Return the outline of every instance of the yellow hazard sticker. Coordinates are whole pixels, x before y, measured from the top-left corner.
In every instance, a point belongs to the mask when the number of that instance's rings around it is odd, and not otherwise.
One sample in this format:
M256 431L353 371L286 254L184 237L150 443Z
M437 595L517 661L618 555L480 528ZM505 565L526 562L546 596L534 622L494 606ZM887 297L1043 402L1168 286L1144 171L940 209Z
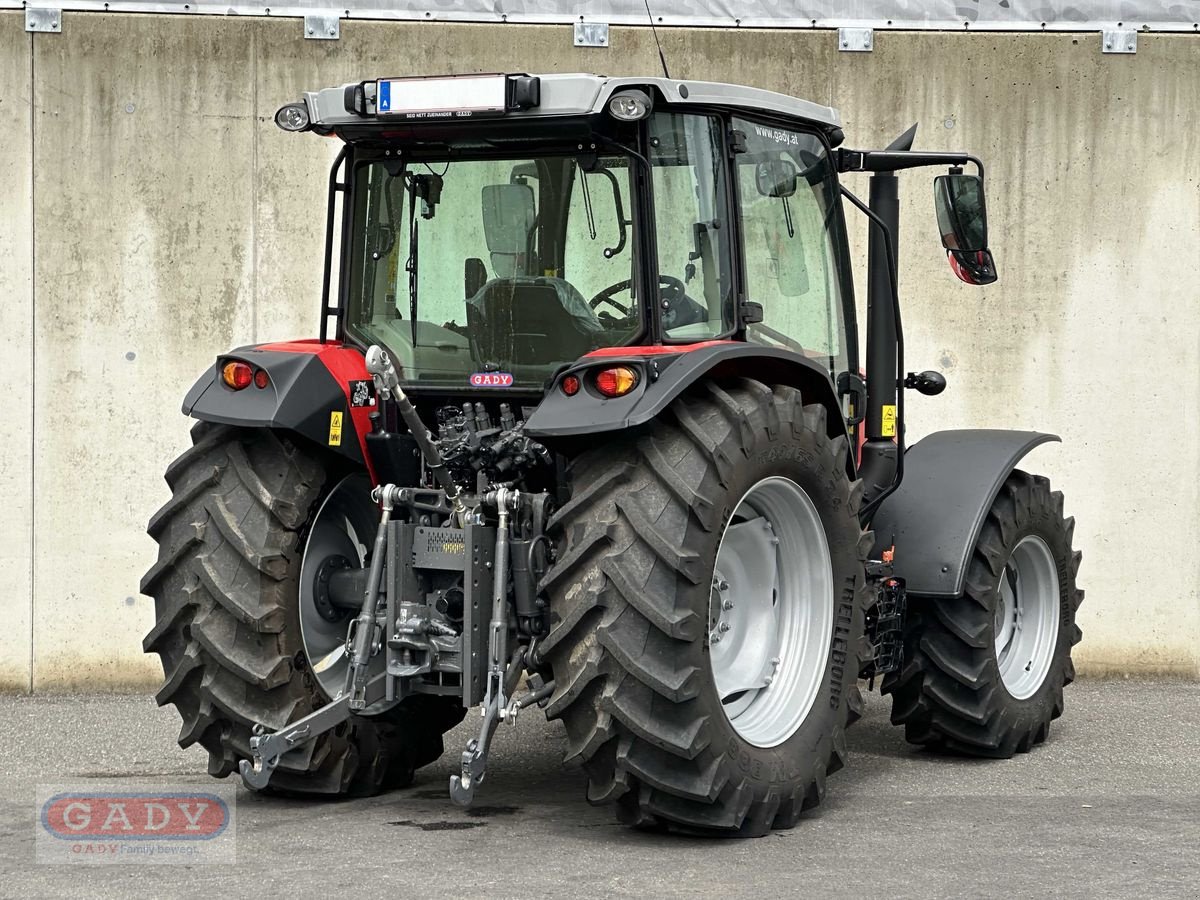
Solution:
M343 418L343 413L339 411L333 411L330 416L330 421L328 441L329 446L337 447L341 445Z
M895 437L896 433L896 405L885 405L882 407L881 436L886 437Z

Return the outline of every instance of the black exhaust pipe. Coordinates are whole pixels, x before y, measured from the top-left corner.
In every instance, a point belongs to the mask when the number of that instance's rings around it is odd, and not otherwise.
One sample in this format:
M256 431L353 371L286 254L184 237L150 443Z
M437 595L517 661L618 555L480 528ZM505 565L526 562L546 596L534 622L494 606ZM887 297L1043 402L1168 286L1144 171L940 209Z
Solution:
M898 179L893 170L872 173L869 184L869 208L880 221L869 229L867 337L866 357L867 395L866 435L861 456L860 476L864 482L864 513L873 512L883 498L898 486L903 464L903 399L901 381L903 342L899 318L897 273L899 216ZM912 146L918 126L914 125L887 147L885 151L909 151Z

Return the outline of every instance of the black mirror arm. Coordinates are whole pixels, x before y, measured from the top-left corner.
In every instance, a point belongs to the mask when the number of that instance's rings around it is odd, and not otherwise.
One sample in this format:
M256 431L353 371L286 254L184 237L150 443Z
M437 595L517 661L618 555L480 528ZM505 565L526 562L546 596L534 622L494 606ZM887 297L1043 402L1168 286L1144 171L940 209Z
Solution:
M839 148L835 153L838 172L888 172L920 167L961 165L969 163L975 166L981 179L984 179L984 167L980 159L970 154L953 152L893 151L868 151Z

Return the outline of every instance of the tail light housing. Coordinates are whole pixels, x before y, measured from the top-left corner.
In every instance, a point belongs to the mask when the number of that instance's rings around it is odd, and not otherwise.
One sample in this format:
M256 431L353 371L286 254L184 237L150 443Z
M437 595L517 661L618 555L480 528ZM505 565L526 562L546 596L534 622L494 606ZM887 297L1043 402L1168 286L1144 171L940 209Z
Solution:
M596 389L602 396L609 398L624 396L633 390L639 382L639 377L636 370L628 366L614 366L598 370L593 377L593 382Z
M227 361L222 368L222 378L226 385L234 390L243 390L251 384L255 376L253 368L249 364L239 361Z

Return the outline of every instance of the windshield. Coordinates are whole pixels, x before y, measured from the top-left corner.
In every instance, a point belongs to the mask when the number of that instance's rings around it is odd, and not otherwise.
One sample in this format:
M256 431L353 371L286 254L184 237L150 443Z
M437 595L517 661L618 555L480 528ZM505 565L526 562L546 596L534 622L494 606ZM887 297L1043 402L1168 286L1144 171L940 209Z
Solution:
M641 331L642 319L635 279L633 206L628 159L621 156L590 155L432 161L384 160L363 164L356 170L348 325L357 339L387 347L405 381L448 387L523 386L539 389L555 368L595 349L627 343Z

